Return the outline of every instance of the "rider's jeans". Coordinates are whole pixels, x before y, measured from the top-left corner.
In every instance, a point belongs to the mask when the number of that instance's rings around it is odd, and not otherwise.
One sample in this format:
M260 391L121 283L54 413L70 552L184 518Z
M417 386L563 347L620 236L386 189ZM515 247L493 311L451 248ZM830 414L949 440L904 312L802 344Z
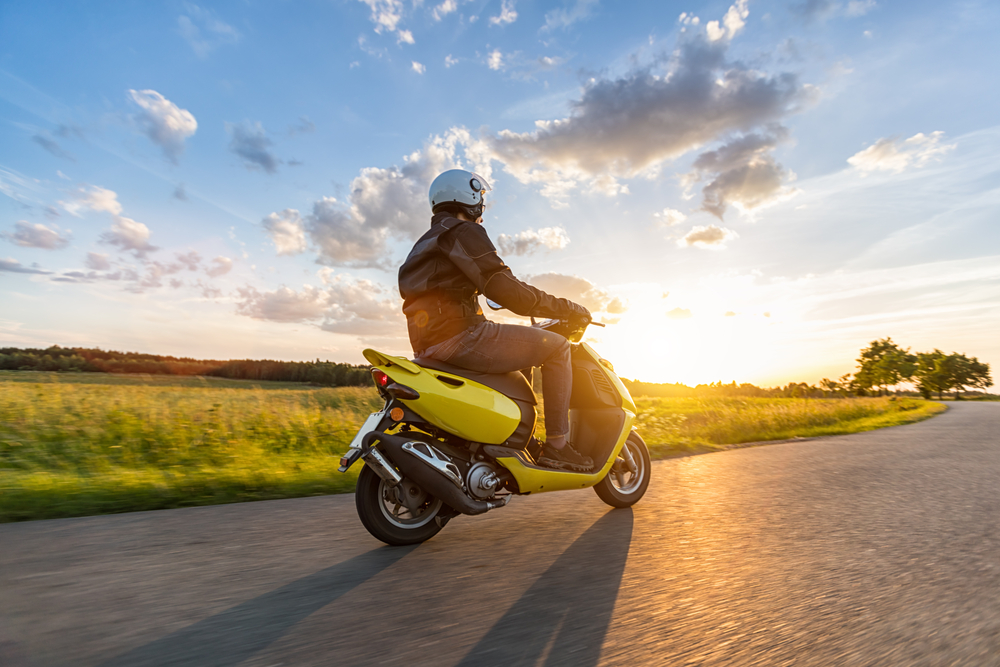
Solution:
M506 325L487 321L421 352L420 356L428 357L477 372L486 373L506 373L537 366L542 367L544 408L547 436L569 435L568 413L572 384L572 371L569 342L563 336L537 328L515 325Z

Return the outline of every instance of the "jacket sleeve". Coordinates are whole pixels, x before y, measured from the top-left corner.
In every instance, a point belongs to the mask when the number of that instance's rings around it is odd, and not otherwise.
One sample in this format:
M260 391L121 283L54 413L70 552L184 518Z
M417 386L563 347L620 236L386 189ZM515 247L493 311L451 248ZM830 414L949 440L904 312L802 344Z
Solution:
M452 232L453 238L448 257L469 279L480 293L518 315L559 318L567 318L575 311L570 300L555 297L515 278L510 270L500 258L485 229L477 223L466 222L457 226Z

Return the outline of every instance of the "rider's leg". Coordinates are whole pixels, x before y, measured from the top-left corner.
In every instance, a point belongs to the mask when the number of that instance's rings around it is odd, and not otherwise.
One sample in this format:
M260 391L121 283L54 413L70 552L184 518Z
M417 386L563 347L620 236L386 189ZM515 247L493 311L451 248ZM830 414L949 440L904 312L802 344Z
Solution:
M565 441L569 432L568 412L572 387L572 370L569 343L563 336L535 328L486 322L425 352L427 356L478 372L501 373L516 371L527 366L542 366L543 391L547 438L538 461L552 467L579 470L590 470L594 464L590 458L582 455Z

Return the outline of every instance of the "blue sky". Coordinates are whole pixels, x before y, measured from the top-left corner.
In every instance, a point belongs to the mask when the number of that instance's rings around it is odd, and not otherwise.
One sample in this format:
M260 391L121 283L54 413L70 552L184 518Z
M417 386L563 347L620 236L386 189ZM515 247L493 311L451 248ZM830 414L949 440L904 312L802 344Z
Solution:
M626 376L658 381L813 382L850 371L858 348L884 335L918 351L938 347L1000 363L1000 194L996 32L1000 11L995 3L835 1L664 3L343 0L336 2L3 3L0 12L0 346L78 345L213 358L258 357L362 362L362 347L408 352L394 271L430 218L425 190L436 172L459 165L482 173L494 186L486 226L514 273L555 294L583 302L610 325L594 334L594 343Z

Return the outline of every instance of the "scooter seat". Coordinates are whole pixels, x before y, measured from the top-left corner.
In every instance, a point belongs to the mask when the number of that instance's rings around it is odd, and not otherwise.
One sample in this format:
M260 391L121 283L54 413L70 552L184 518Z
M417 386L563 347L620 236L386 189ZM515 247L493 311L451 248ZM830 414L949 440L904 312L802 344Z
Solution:
M417 358L412 361L422 367L447 373L468 379L493 389L514 400L526 402L536 406L537 402L534 392L522 373L518 372L495 374L479 373L455 366L431 358Z

